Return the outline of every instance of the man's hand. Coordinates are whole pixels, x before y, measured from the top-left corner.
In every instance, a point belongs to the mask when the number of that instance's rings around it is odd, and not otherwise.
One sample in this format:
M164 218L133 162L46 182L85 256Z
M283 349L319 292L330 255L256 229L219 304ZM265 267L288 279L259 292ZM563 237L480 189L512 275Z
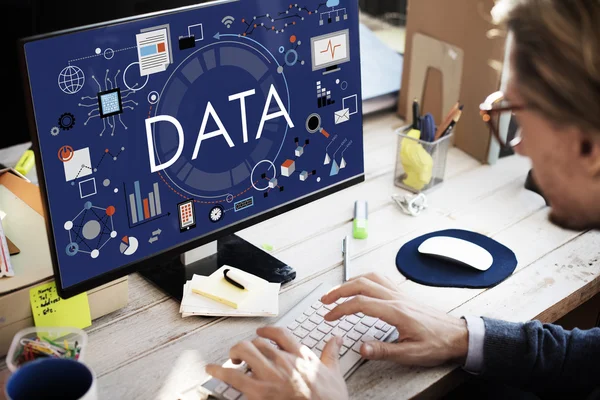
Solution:
M306 399L319 400L346 400L348 396L346 385L343 377L339 369L338 356L342 341L340 337L334 337L328 341L324 348L320 359L307 347L299 344L294 337L284 329L273 327L264 327L257 330L258 338L250 342L240 342L231 349L230 358L234 363L239 364L244 361L252 371L251 377L238 370L215 365L208 365L205 370L211 375L231 385L251 400L287 399L294 400ZM269 340L276 342L279 348L275 347Z
M366 274L352 279L323 296L321 300L324 304L331 304L341 298L354 297L333 308L324 318L329 321L333 321L343 316L361 312L369 316L376 317L397 328L399 335L398 343L385 343L377 341L364 343L360 350L363 357L367 359L383 359L392 360L405 365L436 366L449 362L464 364L468 350L468 332L465 321L459 318L450 316L437 310L418 304L400 292L397 286L389 279L376 274Z

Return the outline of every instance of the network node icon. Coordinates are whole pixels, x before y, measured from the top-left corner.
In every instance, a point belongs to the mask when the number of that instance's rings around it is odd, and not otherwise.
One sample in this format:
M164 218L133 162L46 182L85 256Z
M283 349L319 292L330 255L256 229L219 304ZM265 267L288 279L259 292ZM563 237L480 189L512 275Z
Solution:
M295 151L295 156L298 157L302 156L304 151L304 148L302 146L298 146Z
M64 223L64 229L69 233L69 242L65 250L68 256L74 256L80 253L84 253L88 254L94 259L98 257L103 247L112 239L117 238L117 233L114 229L113 218L112 218L116 211L115 206L110 206L106 208L95 207L92 202L89 201L84 204L84 208L72 219Z
M300 181L305 181L307 180L309 175L307 171L302 171L299 176Z
M272 178L269 182L268 184L268 188L272 189L276 187L278 183L278 180L276 178Z

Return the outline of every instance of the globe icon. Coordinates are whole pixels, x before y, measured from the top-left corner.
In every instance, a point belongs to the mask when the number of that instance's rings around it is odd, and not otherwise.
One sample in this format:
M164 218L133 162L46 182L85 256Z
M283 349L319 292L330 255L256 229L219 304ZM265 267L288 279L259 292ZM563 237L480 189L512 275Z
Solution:
M83 71L78 67L69 65L62 70L59 75L58 80L58 84L61 90L65 93L70 95L75 94L83 88L85 81L85 76Z

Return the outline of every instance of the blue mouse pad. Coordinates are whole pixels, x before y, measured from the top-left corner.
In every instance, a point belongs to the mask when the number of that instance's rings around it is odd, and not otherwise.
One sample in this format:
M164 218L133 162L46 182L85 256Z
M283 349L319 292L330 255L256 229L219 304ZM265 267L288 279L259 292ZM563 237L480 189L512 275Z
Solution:
M396 265L399 271L407 278L423 285L439 287L486 288L497 285L513 273L518 263L513 251L493 239L475 232L462 230L451 229L427 234L412 240L401 247L396 258ZM418 248L425 240L437 236L450 236L471 242L487 250L493 256L493 264L487 271L478 271L473 268L419 253Z

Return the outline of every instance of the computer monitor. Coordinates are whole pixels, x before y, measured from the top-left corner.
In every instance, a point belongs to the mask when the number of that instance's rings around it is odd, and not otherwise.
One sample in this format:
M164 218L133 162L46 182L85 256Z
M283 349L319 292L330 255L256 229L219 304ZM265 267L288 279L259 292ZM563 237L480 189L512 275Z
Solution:
M351 49L350 42L350 34L348 29L338 31L311 38L311 53L312 67L313 71L324 69L323 74L324 75L342 70L337 65L351 61L350 53Z
M358 9L356 0L344 6L348 17L321 22L321 13L334 12L340 0L291 6L281 1L244 0L210 2L27 38L22 41L23 75L40 186L46 211L48 234L58 292L64 299L138 270L175 299L181 297L184 282L193 274L226 264L277 279L293 279L293 269L236 236L235 232L355 184L364 180ZM311 38L343 31L349 39L334 50L353 56L337 74L323 75L310 68ZM194 263L179 263L179 255L218 242L217 251ZM319 96L324 87L332 100L324 106Z

